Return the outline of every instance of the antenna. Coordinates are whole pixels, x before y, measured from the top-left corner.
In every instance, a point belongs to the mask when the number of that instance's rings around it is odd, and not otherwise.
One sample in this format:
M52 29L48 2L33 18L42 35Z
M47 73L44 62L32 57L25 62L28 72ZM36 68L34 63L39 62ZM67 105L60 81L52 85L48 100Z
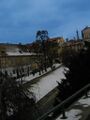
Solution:
M79 40L79 34L78 30L76 30L77 40Z

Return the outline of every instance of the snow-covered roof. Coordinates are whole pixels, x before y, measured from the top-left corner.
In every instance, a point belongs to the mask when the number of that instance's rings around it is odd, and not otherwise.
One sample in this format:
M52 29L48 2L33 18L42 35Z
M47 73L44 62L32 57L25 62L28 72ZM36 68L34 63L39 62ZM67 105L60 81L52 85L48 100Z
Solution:
M9 56L25 56L32 55L36 55L36 53L23 52L22 52L16 51L18 52L7 52L5 53Z
M89 29L90 31L90 27L88 26L87 26L81 31L83 32Z
M6 49L6 54L9 56L25 56L32 55L36 55L36 53L25 52L21 50L21 49L16 46L12 47L8 47L10 48Z

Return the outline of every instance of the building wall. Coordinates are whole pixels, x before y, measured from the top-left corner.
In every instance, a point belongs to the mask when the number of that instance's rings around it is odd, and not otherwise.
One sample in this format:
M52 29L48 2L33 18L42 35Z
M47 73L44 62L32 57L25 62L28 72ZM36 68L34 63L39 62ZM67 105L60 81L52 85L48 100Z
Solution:
M82 37L84 41L88 41L89 40L90 42L90 27L87 27L83 29L82 32Z
M55 57L59 57L62 51L62 47L63 47L65 41L64 41L63 37L57 37L55 38L50 38L48 41L52 44L51 49L51 55L52 53Z
M30 56L0 56L0 65L2 68L9 67L17 67L31 64L34 63L32 62L37 60L37 56L32 56L34 55Z
M78 52L79 51L84 47L84 45L83 41L72 41L74 42L68 41L70 42L66 42L63 47L63 49L69 48L67 49L72 49Z

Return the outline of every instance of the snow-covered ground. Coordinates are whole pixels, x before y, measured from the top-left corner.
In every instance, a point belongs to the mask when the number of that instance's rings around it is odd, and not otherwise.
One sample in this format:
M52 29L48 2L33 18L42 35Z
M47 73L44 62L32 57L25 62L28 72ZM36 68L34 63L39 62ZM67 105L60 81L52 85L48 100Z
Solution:
M83 112L86 113L80 108L84 107L82 108L90 107L90 94L89 92L88 98L84 98L86 97L84 96L79 100L77 101L75 105L78 106L76 105L81 106L83 107L77 107L79 108L75 109L74 108L69 110L69 111L66 112L67 119L66 120L78 120L82 119L82 116ZM61 115L55 120L65 120L60 117L62 117L62 115Z
M66 113L66 118L67 116L66 120L79 120L81 117L81 115L78 115L82 113L82 111L77 109L73 109L67 112ZM62 119L62 115L60 116L55 120L63 120L65 119Z
M64 73L64 67L62 67L58 68L58 69L54 71L50 74L42 78L41 79L40 81L35 84L33 84L31 88L28 90L31 91L35 94L36 98L37 102L38 101L42 98L47 94L58 85L57 82L58 80L59 82L63 79L61 78L65 78L63 71Z

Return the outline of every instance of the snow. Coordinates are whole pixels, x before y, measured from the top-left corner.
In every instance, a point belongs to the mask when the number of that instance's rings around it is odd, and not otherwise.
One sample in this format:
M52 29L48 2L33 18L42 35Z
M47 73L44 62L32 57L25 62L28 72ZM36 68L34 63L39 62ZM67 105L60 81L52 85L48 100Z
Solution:
M82 111L77 109L73 109L67 112L66 113L66 118L67 116L66 120L78 120L83 116L79 115L83 112ZM65 120L61 118L63 116L61 115L55 120Z
M5 75L5 71L7 71L7 72L10 77L17 77L16 69L17 71L17 69L21 69L23 67L19 66L15 66L17 67L10 67L2 68L0 69ZM31 65L25 65L23 66L24 72L23 71L24 74L27 73L27 68L29 67L30 69ZM16 72L13 72L14 71Z
M35 73L34 77L33 74L31 74L28 76L26 76L22 78L23 82L24 83L25 83L39 77L45 74L50 71L51 71L51 70L50 66L48 69L47 67L47 72L43 71L45 72L41 73L41 75L39 75L39 72ZM54 64L54 65L56 68L60 66L62 64ZM20 80L19 78L18 81Z
M25 83L29 81L39 77L47 73L45 72L40 75L39 76L39 72L38 72L36 73L35 73L34 77L33 74L32 74L28 76L23 77L22 80L23 78L23 83ZM48 68L47 71L48 72L52 69L50 68Z
M86 108L86 107L90 107L90 93L88 95L87 99L84 95L80 100L77 101L74 105L77 105L79 106L78 109L72 109L66 112L66 117L68 118L66 120L79 120L80 118L82 118L82 114L83 114L83 112L86 112L82 110L82 107ZM59 116L56 120L63 120L63 119L60 119L62 117L62 115ZM83 106L81 107L81 106Z
M86 97L84 96L78 101L77 106L79 104L80 106L80 104L84 107L89 107L90 105L90 95L88 95L88 98L84 98Z
M58 68L58 69L54 71L50 74L40 79L40 81L39 81L35 84L33 84L31 88L28 90L31 91L35 94L37 101L38 101L42 98L52 90L58 85L57 82L58 80L59 82L63 79L61 78L65 78L63 71L64 73L64 67L62 67Z
M15 51L17 52L7 52L5 53L9 56L24 56L33 55L37 55L35 53L23 52Z
M10 47L6 49L6 54L9 56L21 56L25 55L23 56L32 55L36 55L36 53L25 52L20 49L16 46L11 47L13 46L10 46Z

